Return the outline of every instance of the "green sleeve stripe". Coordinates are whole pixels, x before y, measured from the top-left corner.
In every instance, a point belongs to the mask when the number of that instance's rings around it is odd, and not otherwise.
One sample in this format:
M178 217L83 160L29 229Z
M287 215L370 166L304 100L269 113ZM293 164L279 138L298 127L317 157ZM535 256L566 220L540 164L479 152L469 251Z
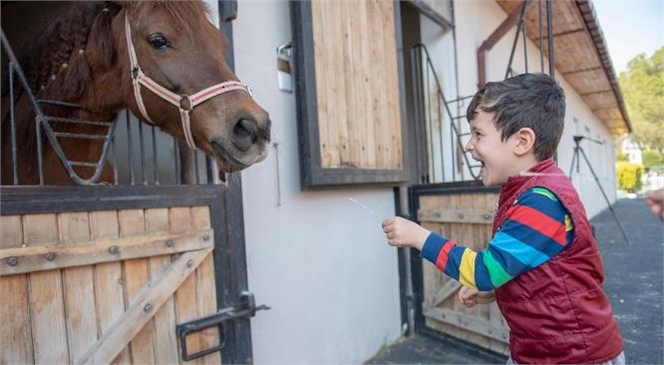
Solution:
M550 199L556 202L558 201L558 200L554 194L550 191L547 189L539 187L536 187L532 189L533 192L539 194L546 196Z
M494 258L489 250L484 250L483 261L486 267L489 274L492 285L496 288L504 284L512 279L513 277L507 273L496 259Z

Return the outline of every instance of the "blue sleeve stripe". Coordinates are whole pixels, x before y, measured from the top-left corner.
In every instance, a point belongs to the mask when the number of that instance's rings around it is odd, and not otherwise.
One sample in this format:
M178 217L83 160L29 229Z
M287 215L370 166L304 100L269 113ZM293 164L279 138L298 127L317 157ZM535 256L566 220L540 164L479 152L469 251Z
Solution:
M460 275L459 268L461 264L461 260L464 252L467 248L463 246L455 246L450 251L447 263L445 267L444 273L453 278L459 280Z
M514 221L508 220L505 224L503 229L501 229L500 233L507 235L513 239L531 247L532 248L544 254L550 258L560 252L566 247L558 243L550 237L533 228ZM560 230L565 230L564 226L561 225Z
M520 240L503 233L498 233L495 240L492 243L496 249L509 252L512 257L519 261L522 265L518 266L527 266L532 268L540 265L551 258L547 255ZM511 275L515 276L516 273L512 270L506 269ZM561 246L556 244L556 246L562 247Z
M517 205L527 206L537 210L557 221L563 222L566 212L561 204L555 200L551 200L548 196L536 193L528 192L520 196Z
M498 233L494 238L487 248L493 258L503 269L506 273L513 277L531 268L529 266L525 265L511 254L511 250L506 250L496 247L495 241L508 240L511 242L505 242L502 246L504 247L509 245L513 240L511 237Z
M421 257L435 264L439 253L443 246L448 240L435 232L431 232L425 241L421 253Z
M490 276L486 265L484 261L484 255L483 251L477 253L475 267L475 283L478 290L483 291L487 291L495 289L495 288L492 284Z

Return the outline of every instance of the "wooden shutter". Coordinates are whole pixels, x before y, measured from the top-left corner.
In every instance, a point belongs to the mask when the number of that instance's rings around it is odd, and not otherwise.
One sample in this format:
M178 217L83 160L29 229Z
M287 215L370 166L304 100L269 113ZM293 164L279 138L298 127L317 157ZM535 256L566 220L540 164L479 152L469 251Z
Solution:
M398 4L384 0L350 1L336 1L315 0L292 2L293 42L298 119L302 188L363 183L395 183L409 179L404 166L406 148L404 144L404 99L400 44L400 32L398 24Z

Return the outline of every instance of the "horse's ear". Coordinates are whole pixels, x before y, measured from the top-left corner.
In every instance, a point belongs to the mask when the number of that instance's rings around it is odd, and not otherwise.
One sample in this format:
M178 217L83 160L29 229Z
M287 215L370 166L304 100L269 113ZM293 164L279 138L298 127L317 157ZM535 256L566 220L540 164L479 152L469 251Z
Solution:
M116 56L114 40L112 29L112 21L122 8L119 2L106 1L102 3L97 4L98 9L98 13L93 23L88 42L88 47L91 49L85 50L91 65L98 65L105 70L110 68L114 61Z

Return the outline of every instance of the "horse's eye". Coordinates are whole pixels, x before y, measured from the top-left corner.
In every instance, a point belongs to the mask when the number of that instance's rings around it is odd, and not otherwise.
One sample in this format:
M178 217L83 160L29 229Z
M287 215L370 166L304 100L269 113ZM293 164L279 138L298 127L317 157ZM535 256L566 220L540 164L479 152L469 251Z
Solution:
M167 38L160 33L154 33L156 34L152 34L149 38L149 41L152 47L156 49L162 49L170 47L170 43Z

